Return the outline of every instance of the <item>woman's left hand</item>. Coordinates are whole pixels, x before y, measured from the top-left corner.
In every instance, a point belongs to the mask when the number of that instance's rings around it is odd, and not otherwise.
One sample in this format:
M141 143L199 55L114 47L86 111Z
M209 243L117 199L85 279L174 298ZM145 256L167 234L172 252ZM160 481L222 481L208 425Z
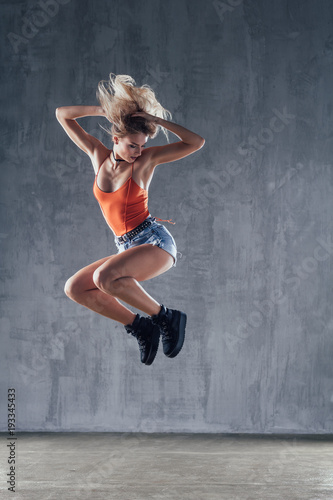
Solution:
M160 117L154 116L143 111L139 111L132 114L131 113L131 117L141 117L150 122L155 122L157 123Z

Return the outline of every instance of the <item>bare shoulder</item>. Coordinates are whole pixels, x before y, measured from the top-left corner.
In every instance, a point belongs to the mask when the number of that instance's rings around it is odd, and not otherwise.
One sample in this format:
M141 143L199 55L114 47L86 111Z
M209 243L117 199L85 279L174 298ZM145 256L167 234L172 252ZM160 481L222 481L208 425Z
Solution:
M112 150L108 148L101 142L98 139L94 138L94 147L92 153L89 155L96 175L98 171L100 166L111 153Z
M147 148L142 151L141 156L135 160L133 173L133 177L136 183L141 187L147 190L153 176L155 165L153 160L152 149L154 148Z
M154 161L153 151L154 147L149 147L144 149L143 150L141 155L135 162L135 170L142 173L146 171L146 172L153 171L155 166Z

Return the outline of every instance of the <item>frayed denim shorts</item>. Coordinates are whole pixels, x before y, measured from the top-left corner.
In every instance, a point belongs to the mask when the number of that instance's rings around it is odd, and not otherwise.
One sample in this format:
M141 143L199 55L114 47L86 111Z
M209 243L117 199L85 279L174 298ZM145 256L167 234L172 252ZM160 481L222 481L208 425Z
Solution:
M121 242L117 236L115 236L115 243L119 253L120 253L130 248L144 244L149 244L158 246L170 254L174 258L174 262L173 266L176 266L177 258L177 249L175 241L171 233L167 230L165 226L157 222L155 218L150 215L145 221L151 221L151 225L140 232L131 238L127 238L126 234L121 237Z

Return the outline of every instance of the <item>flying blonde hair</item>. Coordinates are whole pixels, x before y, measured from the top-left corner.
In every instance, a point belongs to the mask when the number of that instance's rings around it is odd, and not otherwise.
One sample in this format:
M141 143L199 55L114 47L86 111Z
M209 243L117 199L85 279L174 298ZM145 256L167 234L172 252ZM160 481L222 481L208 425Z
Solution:
M134 79L128 75L117 75L110 73L108 81L103 80L99 82L96 94L97 99L105 113L106 117L113 125L108 129L101 127L112 136L123 137L129 134L138 133L143 133L151 138L157 137L161 127L168 141L168 131L163 127L153 122L150 122L141 117L131 117L131 114L140 111L145 111L145 112L163 119L171 119L172 115L169 111L163 108L156 98L154 91L146 84L140 87L136 87Z

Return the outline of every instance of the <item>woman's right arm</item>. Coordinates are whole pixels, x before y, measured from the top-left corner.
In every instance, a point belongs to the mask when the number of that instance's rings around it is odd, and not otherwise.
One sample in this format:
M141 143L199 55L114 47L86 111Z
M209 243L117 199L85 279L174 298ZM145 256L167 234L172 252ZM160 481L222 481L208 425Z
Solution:
M98 168L100 154L105 154L108 150L98 139L88 133L77 123L76 119L81 117L90 116L105 116L103 109L99 106L64 106L56 109L56 115L57 119L68 135L75 144L91 158L92 162L96 164Z

